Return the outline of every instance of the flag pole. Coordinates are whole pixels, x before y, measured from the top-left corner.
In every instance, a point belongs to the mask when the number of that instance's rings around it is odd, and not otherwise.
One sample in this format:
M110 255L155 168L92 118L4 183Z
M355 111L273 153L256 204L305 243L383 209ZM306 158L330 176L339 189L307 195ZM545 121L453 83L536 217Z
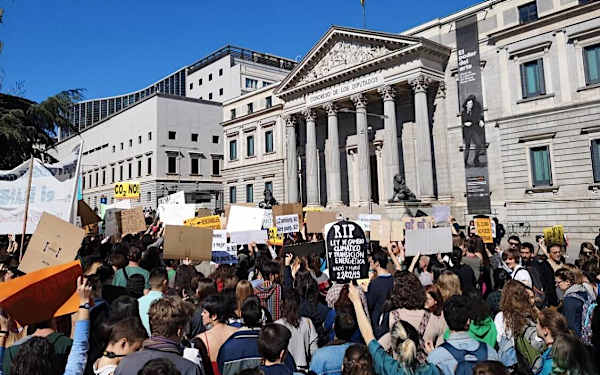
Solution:
M30 160L29 170L28 183L26 194L25 208L24 213L24 218L23 225L22 234L19 252L19 260L21 263L24 253L24 240L26 232L27 222L31 188L32 181L33 169L34 157L32 156Z
M363 12L363 29L366 29L366 12L365 3L363 0L362 4Z

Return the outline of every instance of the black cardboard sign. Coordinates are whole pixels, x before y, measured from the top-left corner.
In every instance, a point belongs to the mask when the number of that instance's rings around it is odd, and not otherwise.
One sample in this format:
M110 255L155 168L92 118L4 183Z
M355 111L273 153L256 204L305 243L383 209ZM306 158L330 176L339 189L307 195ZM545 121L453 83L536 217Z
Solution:
M297 256L309 256L315 254L320 255L323 251L325 247L325 241L321 241L319 242L307 242L301 243L297 245L287 246L284 247L284 251L287 253L290 253Z
M367 256L368 247L365 233L359 224L351 221L340 221L330 226L326 236L326 245L329 270L329 276L332 281L343 283L361 279L368 278L369 268L369 264Z

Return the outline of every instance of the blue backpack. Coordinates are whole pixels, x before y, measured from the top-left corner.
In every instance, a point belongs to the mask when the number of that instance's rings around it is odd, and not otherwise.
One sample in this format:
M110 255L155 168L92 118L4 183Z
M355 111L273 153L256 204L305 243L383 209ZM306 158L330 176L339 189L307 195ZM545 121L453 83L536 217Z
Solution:
M478 347L475 351L470 351L458 349L446 342L440 346L445 349L452 355L457 362L457 365L454 371L455 375L473 375L473 369L477 363L483 361L487 360L488 353L487 350L487 344L480 342ZM475 357L475 359L466 359L467 354L471 357Z

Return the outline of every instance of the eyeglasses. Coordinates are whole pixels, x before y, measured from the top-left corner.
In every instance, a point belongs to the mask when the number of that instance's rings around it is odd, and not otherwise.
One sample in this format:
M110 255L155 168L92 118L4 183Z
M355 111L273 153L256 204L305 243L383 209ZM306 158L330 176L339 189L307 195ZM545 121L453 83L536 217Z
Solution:
M518 246L519 244L520 243L512 242L509 241L509 245L512 246Z

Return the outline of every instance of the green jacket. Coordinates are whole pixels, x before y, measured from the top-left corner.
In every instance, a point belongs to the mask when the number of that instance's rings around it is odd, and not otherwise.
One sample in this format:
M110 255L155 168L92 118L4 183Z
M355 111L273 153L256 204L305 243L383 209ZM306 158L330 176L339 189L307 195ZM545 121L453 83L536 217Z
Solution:
M491 318L492 317L488 317L481 322L477 323L471 322L468 332L471 337L476 340L482 342L486 343L495 349L497 342L497 331L494 322ZM444 335L444 341L448 338L450 333L449 329L447 329Z

